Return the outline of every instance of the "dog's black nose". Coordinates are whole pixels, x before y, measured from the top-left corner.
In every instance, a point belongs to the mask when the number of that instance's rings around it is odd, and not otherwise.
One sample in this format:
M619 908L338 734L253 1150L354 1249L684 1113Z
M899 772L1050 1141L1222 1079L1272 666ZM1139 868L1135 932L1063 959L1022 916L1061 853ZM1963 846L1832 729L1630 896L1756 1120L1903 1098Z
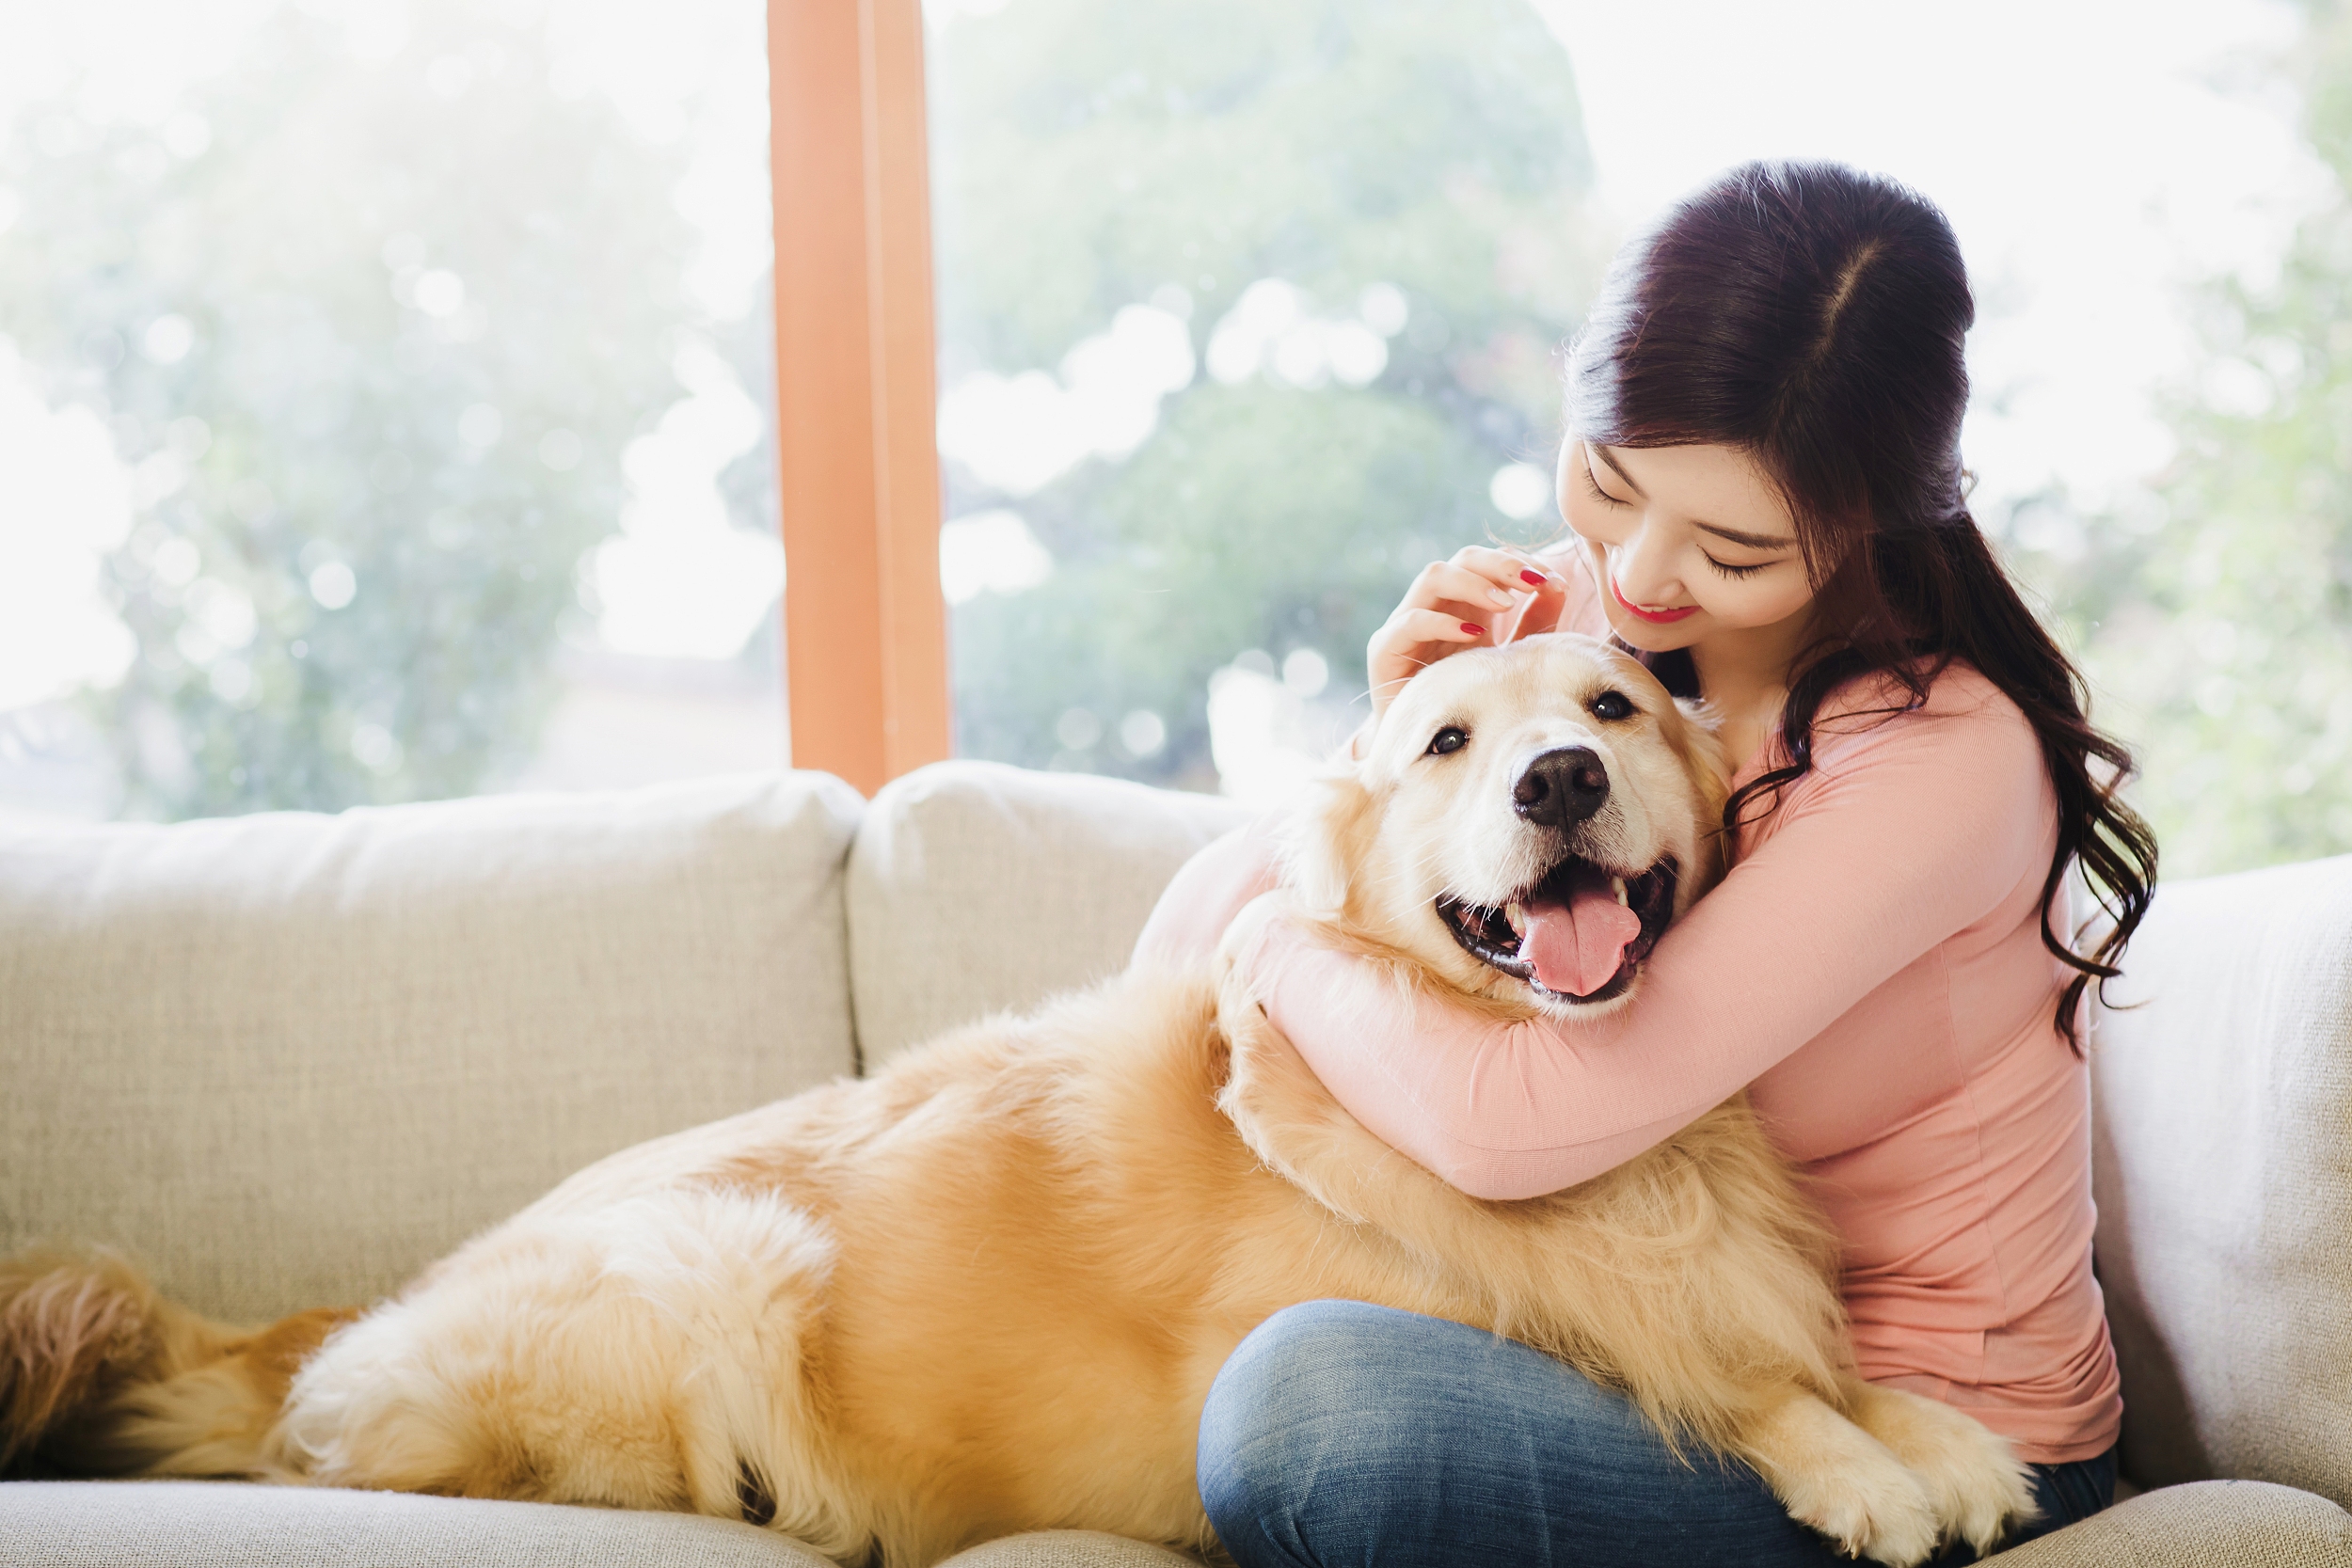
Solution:
M1606 800L1610 787L1607 770L1598 756L1587 747L1558 748L1539 754L1528 764L1512 788L1515 810L1523 819L1542 826L1560 827L1593 816Z

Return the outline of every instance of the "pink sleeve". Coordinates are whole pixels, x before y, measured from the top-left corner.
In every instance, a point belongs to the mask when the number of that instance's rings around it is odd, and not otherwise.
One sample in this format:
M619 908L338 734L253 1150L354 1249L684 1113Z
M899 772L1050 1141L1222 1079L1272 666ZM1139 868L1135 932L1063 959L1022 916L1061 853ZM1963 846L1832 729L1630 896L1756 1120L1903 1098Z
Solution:
M1182 964L1205 959L1215 953L1228 927L1246 904L1277 885L1279 856L1270 816L1264 816L1215 840L1184 863L1154 906L1132 954L1132 960Z
M1790 792L1776 828L1659 942L1632 1005L1607 1018L1500 1024L1417 994L1402 995L1370 965L1314 944L1303 927L1274 922L1242 960L1272 1017L1341 1103L1374 1133L1468 1194L1491 1200L1530 1197L1586 1180L1663 1140L1789 1055L1872 990L1950 936L1990 914L2026 878L2044 876L2052 803L2036 737L2018 711L1995 693L1968 712L1906 714L1856 736L1816 735L1820 767Z

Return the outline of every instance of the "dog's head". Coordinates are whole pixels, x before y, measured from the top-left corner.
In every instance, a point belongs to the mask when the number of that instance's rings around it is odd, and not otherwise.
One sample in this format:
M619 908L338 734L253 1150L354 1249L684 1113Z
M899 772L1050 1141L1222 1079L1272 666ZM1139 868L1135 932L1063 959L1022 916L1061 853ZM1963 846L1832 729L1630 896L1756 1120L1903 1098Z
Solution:
M1386 711L1360 764L1322 783L1320 798L1297 818L1287 863L1292 890L1312 911L1368 940L1405 952L1465 992L1565 1012L1606 1008L1629 997L1658 937L1718 874L1717 828L1728 771L1711 722L1698 707L1679 705L1635 658L1591 638L1561 634L1451 656L1414 677Z

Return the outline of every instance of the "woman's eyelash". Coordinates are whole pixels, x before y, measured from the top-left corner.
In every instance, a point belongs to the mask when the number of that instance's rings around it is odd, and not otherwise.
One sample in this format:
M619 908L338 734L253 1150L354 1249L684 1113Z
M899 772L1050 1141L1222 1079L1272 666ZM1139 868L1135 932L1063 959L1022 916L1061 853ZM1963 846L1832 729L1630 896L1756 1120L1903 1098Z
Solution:
M1702 551L1709 564L1720 574L1730 578L1744 578L1761 571L1773 562L1768 562L1736 565L1721 562Z
M1580 464L1580 472L1584 479L1588 489L1596 499L1608 505L1623 507L1628 503L1611 495L1600 487L1590 467Z

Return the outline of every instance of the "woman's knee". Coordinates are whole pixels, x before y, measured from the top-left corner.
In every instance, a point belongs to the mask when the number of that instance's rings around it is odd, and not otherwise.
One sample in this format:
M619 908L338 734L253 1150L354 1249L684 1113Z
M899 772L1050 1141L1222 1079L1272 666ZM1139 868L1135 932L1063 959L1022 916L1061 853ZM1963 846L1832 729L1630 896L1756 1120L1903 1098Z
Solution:
M1217 1374L1203 1408L1200 1451L1205 1487L1212 1462L1220 1475L1243 1481L1255 1472L1290 1475L1327 1441L1329 1428L1346 1429L1366 1396L1362 1373L1390 1316L1408 1316L1362 1303L1334 1300L1311 1302L1277 1312L1246 1337Z
M1392 1442L1424 1451L1456 1425L1489 1434L1500 1405L1539 1408L1546 1424L1636 1428L1642 1423L1626 1403L1532 1349L1467 1324L1356 1301L1320 1300L1283 1309L1269 1318L1238 1345L1213 1384L1202 1422L1202 1451L1292 1465L1320 1460L1337 1443L1360 1450Z
M1277 1313L1244 1340L1218 1374L1203 1409L1197 1461L1202 1502L1228 1545L1244 1563L1357 1560L1355 1546L1442 1539L1449 1489L1474 1471L1480 1484L1506 1491L1544 1487L1544 1478L1517 1473L1563 1429L1581 1429L1589 1441L1603 1428L1638 1441L1651 1440L1623 1402L1533 1350L1468 1325L1357 1302L1318 1300Z

